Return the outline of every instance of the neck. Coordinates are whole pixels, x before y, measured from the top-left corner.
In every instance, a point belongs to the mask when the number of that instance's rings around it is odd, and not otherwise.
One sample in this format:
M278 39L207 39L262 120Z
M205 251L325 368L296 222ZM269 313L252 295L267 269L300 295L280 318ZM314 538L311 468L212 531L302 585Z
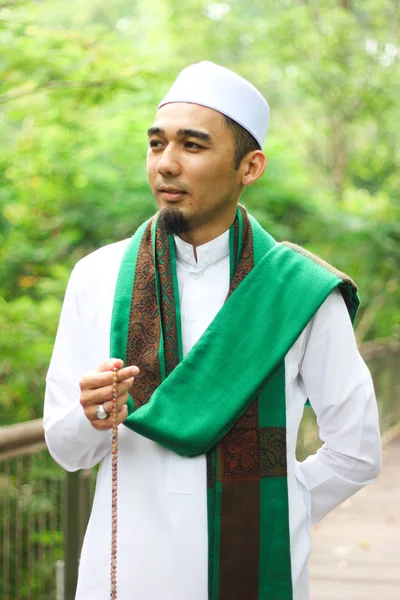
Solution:
M209 223L202 225L196 226L181 234L178 236L184 241L192 245L193 247L195 257L197 258L196 248L205 244L217 238L230 228L235 219L236 211L236 205L233 211L231 211L221 220L215 223Z

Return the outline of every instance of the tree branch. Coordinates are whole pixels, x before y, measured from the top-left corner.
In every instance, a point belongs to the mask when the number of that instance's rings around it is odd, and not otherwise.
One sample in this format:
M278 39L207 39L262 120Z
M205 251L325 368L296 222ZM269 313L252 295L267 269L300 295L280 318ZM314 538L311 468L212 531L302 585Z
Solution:
M0 10L6 8L12 7L27 3L26 0L10 0L6 2L0 2Z
M54 90L58 89L71 90L83 89L102 88L108 87L124 81L126 77L122 79L113 79L97 81L73 81L51 80L41 84L37 85L31 89L13 93L7 93L1 96L0 97L0 105L25 97L27 97L45 90Z

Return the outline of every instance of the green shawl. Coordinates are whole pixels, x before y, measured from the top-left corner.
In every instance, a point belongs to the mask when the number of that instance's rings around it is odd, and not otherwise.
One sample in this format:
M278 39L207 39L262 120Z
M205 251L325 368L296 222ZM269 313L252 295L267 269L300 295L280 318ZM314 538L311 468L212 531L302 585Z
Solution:
M207 455L207 483L209 562L209 600L292 600L286 451L285 356L304 328L333 289L339 286L353 321L359 304L355 286L348 278L303 249L288 243L276 243L240 205L230 232L230 261L231 283L227 300L210 325L186 357L182 356L181 326L174 239L157 227L157 216L142 225L133 236L122 260L115 294L111 331L111 356L121 358L127 365L136 364L141 370L128 403L127 427L183 456Z

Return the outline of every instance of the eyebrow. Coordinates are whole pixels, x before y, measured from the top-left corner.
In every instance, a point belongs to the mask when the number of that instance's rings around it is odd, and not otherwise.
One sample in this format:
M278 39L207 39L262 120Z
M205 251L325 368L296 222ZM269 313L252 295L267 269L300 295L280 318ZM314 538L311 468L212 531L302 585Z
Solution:
M211 144L213 141L212 136L204 131L187 128L180 128L177 132L178 137L193 137ZM165 135L165 130L159 127L154 126L149 128L147 133L149 137L153 135Z

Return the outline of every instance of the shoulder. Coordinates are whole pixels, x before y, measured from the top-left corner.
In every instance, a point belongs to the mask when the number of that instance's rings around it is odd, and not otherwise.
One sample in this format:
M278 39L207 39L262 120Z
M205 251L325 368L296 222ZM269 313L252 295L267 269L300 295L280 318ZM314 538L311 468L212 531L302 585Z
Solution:
M360 303L357 286L351 278L343 272L339 270L318 256L295 244L286 241L279 244L281 248L295 258L296 267L305 266L305 268L298 269L300 276L303 280L303 282L307 282L310 288L318 281L326 283L329 281L335 282L339 288L352 322L354 322Z
M129 243L130 238L104 246L96 250L84 257L76 263L74 270L82 271L86 272L91 270L109 266L118 267L122 259L124 253Z
M354 338L353 326L351 320L346 304L345 300L339 290L335 289L328 296L309 323L307 327L307 334L305 337L307 343L317 347L324 339L343 337L343 340L350 338Z
M293 256L309 265L314 266L314 265L339 278L344 283L348 284L356 289L356 285L350 277L317 255L298 245L288 241L279 242L281 247L291 252Z
M320 324L328 322L333 322L337 319L344 320L352 329L352 324L345 300L339 288L333 289L321 305L310 322L310 326L316 323Z
M329 331L336 331L343 328L348 332L352 332L352 326L348 311L344 300L338 288L335 288L327 297L306 326L292 348L299 360L304 354L308 345L317 345L321 339L321 335L329 335Z
M304 329L290 350L287 356L288 360L286 365L296 365L296 373L298 372L305 356L316 350L317 352L322 351L326 354L328 348L339 347L343 344L352 346L356 346L354 333L350 317L344 300L340 292L337 288L332 291L321 305Z
M70 277L69 287L73 289L76 294L80 295L89 292L93 295L104 291L114 287L119 270L121 261L130 240L129 238L100 248L84 257L75 264Z

